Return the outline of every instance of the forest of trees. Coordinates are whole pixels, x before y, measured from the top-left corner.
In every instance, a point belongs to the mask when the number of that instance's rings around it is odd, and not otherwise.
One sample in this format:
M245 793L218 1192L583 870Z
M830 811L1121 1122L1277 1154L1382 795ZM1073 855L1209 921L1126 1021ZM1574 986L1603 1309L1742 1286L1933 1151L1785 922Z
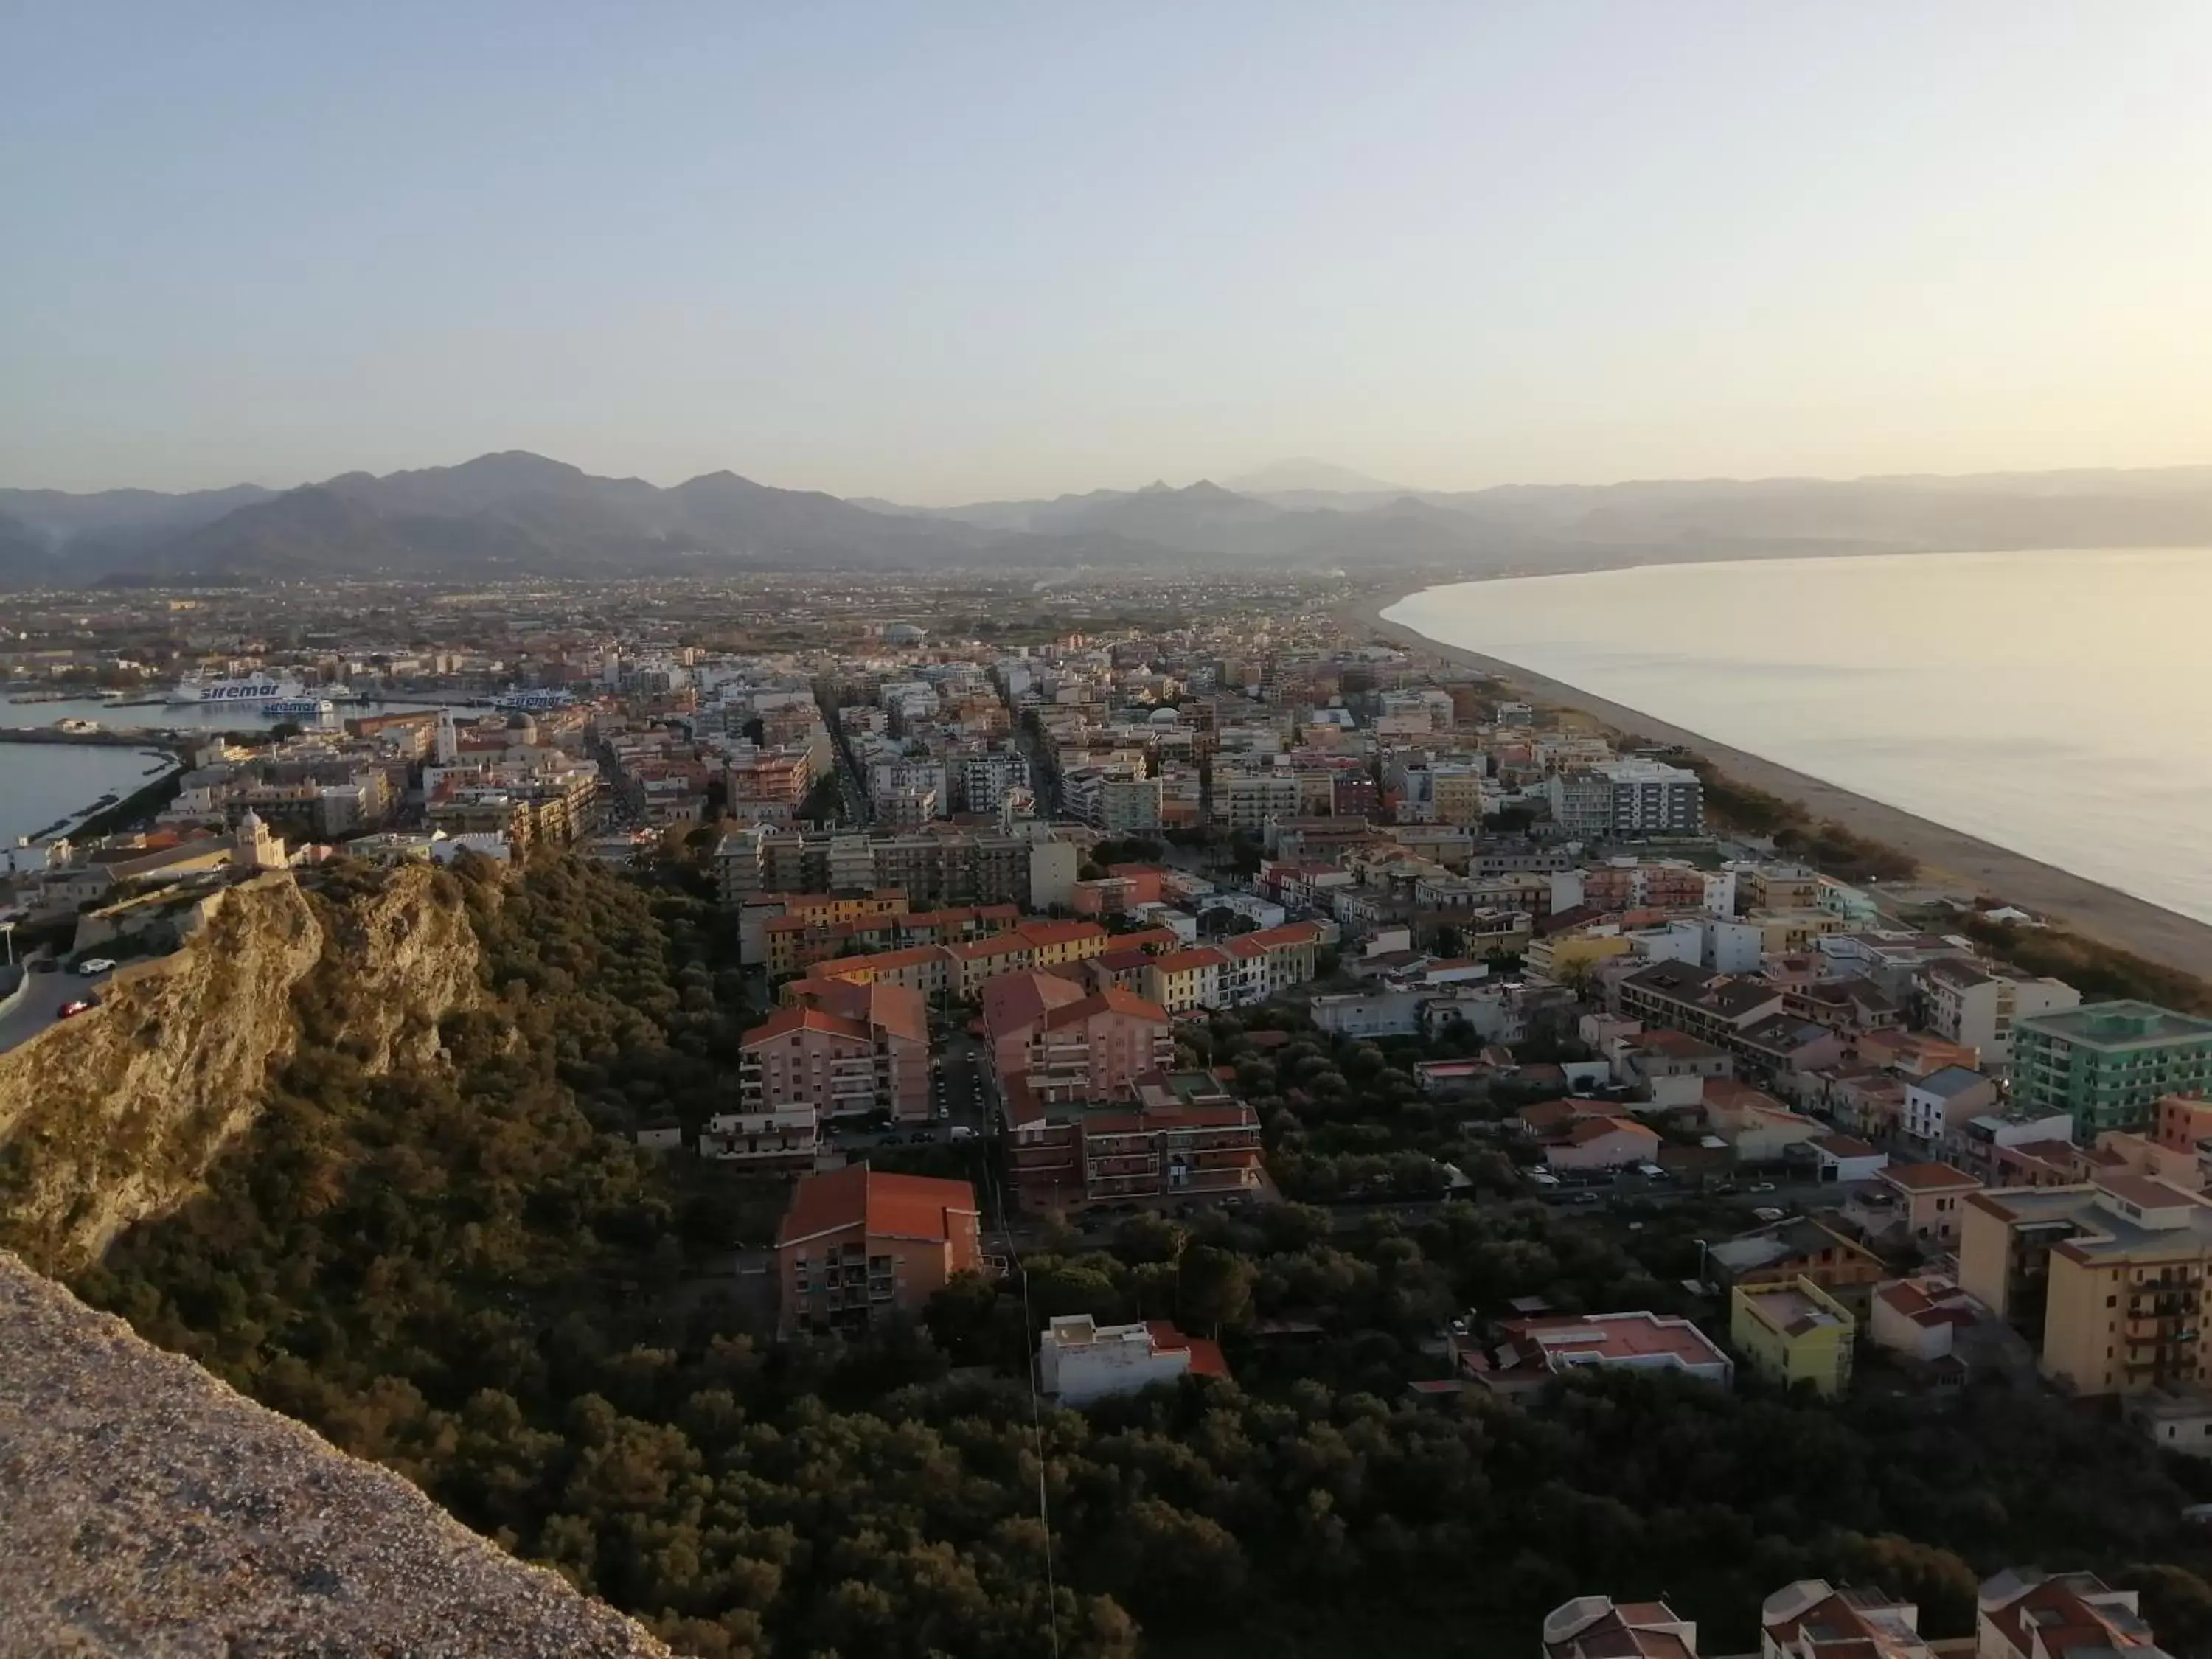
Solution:
M447 1066L373 1079L329 1040L344 973L327 965L299 994L307 1036L254 1130L218 1165L205 1198L122 1239L78 1291L347 1449L397 1468L469 1524L639 1615L689 1653L899 1659L1063 1655L1526 1651L1542 1611L1574 1593L1668 1594L1719 1652L1752 1646L1759 1600L1793 1576L1820 1572L1917 1595L1934 1634L1966 1628L1977 1573L2030 1562L2138 1574L2170 1646L2201 1653L2212 1632L2211 1553L2179 1515L2203 1483L2103 1416L2037 1391L1979 1383L1953 1406L1872 1388L1844 1402L1621 1376L1580 1376L1534 1405L1408 1396L1440 1319L1536 1294L1565 1309L1674 1305L1696 1252L1685 1224L1613 1225L1495 1196L1352 1226L1304 1204L1126 1224L1101 1243L1056 1228L1021 1280L956 1282L917 1324L849 1346L767 1343L737 1304L698 1290L699 1250L719 1233L710 1190L606 1131L716 1098L745 1008L707 912L679 885L648 886L570 858L541 854L513 878L465 862L456 873L484 946L489 1005L446 1021ZM1279 1162L1308 1175L1359 1152L1362 1121L1381 1124L1390 1158L1457 1136L1383 1054L1304 1039L1261 1054L1228 1025L1198 1040L1269 1113ZM1236 1374L1033 1422L1022 1369L1043 1319L1072 1311L1173 1318L1220 1336Z

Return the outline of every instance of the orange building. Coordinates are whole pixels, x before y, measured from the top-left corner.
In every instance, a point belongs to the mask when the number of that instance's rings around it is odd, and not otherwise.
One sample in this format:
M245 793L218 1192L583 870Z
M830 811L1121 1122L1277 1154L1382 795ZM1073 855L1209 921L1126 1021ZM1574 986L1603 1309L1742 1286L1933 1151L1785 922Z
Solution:
M957 1273L981 1270L980 1215L972 1186L965 1182L876 1172L865 1163L800 1179L776 1234L781 1333L857 1331L894 1314L913 1316Z

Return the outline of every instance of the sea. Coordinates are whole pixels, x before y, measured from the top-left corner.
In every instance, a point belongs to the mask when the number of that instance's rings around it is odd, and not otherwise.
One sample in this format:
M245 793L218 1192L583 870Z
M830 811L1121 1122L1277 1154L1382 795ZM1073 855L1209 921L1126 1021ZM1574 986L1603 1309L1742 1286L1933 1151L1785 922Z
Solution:
M1450 585L1413 594L1384 611L1385 618L1443 643L1480 652L2211 924L2212 914L2212 548L1967 553L1698 563Z
M125 797L152 780L169 760L160 749L102 744L0 742L0 875L5 874L12 854L19 868L39 868L43 855L17 847L21 837L42 837L58 826L77 821L106 796ZM40 727L70 718L92 720L111 732L140 727L185 732L264 731L271 723L251 705L121 705L96 699L16 703L0 697L0 726ZM354 714L421 706L409 703L380 703L348 708Z

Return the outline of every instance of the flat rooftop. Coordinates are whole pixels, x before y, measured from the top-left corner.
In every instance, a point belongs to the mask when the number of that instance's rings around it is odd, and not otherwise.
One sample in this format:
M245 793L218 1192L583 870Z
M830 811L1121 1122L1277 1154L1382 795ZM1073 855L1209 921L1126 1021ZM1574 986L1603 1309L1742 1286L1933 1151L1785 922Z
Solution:
M2024 1018L2018 1022L2016 1029L2053 1034L2074 1043L2111 1053L2195 1040L2212 1042L2212 1019L2201 1018L2138 1000L2113 1000Z

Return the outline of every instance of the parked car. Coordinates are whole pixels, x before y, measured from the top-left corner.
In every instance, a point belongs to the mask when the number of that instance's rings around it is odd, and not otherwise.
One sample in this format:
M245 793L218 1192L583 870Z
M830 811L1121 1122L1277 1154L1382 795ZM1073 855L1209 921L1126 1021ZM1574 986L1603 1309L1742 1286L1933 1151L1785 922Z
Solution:
M1591 1206L1601 1204L1605 1201L1603 1194L1595 1191L1584 1190L1572 1194L1566 1201L1576 1206Z
M948 1131L950 1139L956 1142L971 1140L977 1139L977 1131L969 1126L963 1125L954 1125Z
M937 1106L935 1115L936 1118L941 1121L949 1119L949 1104L940 1101Z
M94 957L80 962L76 971L82 975L92 976L112 971L118 964L113 959L103 957Z
M1753 1218L1760 1223L1769 1224L1779 1221L1784 1218L1786 1211L1771 1205L1756 1207L1752 1212Z
M1775 1182L1762 1181L1747 1183L1741 1190L1752 1194L1764 1194L1771 1193L1776 1190Z
M99 1006L96 1000L87 998L73 999L64 1004L58 1011L58 1018L67 1019Z

